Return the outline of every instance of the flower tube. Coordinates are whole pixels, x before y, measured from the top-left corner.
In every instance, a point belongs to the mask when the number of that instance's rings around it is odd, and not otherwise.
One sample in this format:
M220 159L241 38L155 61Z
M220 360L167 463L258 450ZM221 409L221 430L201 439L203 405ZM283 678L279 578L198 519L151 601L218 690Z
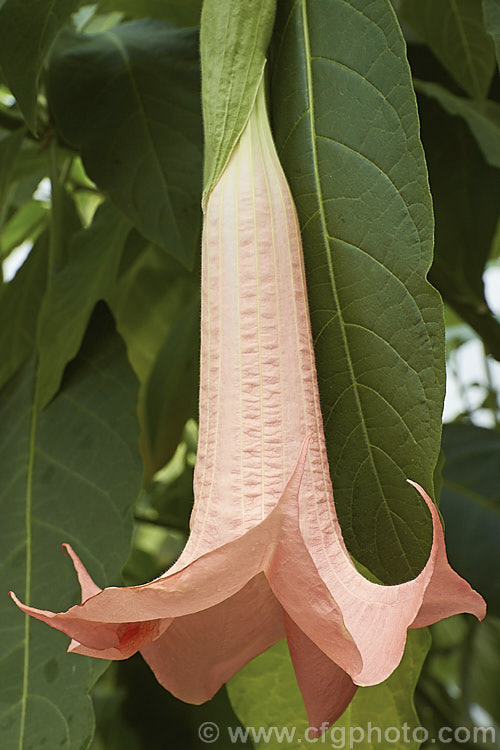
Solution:
M60 614L25 606L12 595L22 610L71 636L70 651L107 659L123 659L140 650L161 684L180 699L197 704L210 698L240 667L285 636L311 725L325 727L343 712L359 685L373 685L389 677L402 658L408 627L421 627L458 612L470 612L482 619L485 609L483 598L452 570L447 561L441 524L435 507L422 488L413 483L433 515L433 543L427 564L415 579L389 588L369 581L358 573L345 547L336 515L324 438L310 326L301 241L295 207L272 141L262 83L250 118L219 181L208 197L203 230L200 413L199 443L195 475L195 500L188 543L174 566L154 581L135 587L98 589L69 545L82 588L82 603Z

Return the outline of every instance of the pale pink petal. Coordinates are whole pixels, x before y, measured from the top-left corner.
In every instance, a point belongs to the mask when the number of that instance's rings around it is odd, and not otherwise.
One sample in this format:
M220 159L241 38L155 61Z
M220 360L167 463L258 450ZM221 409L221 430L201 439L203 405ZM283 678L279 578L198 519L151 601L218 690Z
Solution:
M479 620L483 619L486 613L486 605L482 597L462 578L452 569L448 562L443 531L438 514L434 510L435 518L435 534L434 543L436 547L436 561L433 573L425 592L422 604L416 617L410 627L415 628L424 627L452 615L465 612L475 615ZM408 480L417 490L427 503L429 507L433 507L432 501L420 485L415 482Z
M96 585L78 556L69 544L63 543L62 545L63 551L69 555L76 570L81 589L81 598L82 602L100 592L102 589Z
M370 582L357 572L346 550L331 498L322 504L317 504L315 519L315 540L312 539L313 522L301 524L312 515L311 509L301 505L300 514L302 535L321 580L323 581L342 614L344 624L361 655L362 668L357 670L344 666L357 685L371 685L382 681L388 677L400 662L404 650L407 629L414 623L427 596L427 589L439 592L445 586L450 585L450 590L443 598L438 609L431 610L434 597L430 594L426 624L456 612L469 611L481 619L484 615L484 603L481 597L449 567L445 554L441 523L435 507L428 496L423 493L433 519L433 544L428 562L417 578L397 586L383 586ZM310 625L308 635L326 652L322 636L313 632ZM299 499L302 505L302 492ZM322 539L324 544L317 544Z
M285 636L282 609L270 590L265 578L262 574L254 578L238 593L207 610L175 619L169 629L159 638L142 649L141 653L162 685L178 698L188 702L198 704L210 699L222 685L250 660Z
M159 636L164 631L164 622L160 619L140 622L128 621L114 622L94 621L73 617L68 613L58 614L28 606L19 601L13 592L9 592L11 597L23 612L69 635L72 639L70 646L72 651L107 659L122 659L130 656L151 640ZM86 650L81 650L77 644L85 644ZM71 609L75 610L85 605L78 605Z
M71 558L77 574L81 589L81 601L83 602L103 589L97 586L82 563L80 559L69 544L63 542L62 546L63 552L68 554ZM78 641L72 639L68 648L68 652L73 652L82 653L78 650L81 646ZM85 655L94 655L92 652ZM118 649L111 649L114 652ZM109 658L104 656L101 658Z
M288 645L297 681L304 700L310 726L309 737L318 737L341 716L352 699L357 689L349 675L323 653L297 626L291 618L285 615L285 626Z

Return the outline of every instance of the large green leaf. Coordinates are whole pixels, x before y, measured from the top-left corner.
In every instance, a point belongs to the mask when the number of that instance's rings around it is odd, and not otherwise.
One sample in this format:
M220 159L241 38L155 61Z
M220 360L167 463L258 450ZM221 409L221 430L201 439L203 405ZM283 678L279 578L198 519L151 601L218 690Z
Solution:
M201 24L202 91L205 136L204 191L205 198L218 180L223 171L251 113L265 64L265 56L272 30L276 4L276 0L256 0L252 2L229 0L204 0Z
M36 121L38 86L40 76L47 54L57 35L73 11L78 8L81 0L47 0L43 3L38 0L5 0L0 6L0 65L3 75L31 129L36 132Z
M46 410L38 414L34 400L34 367L28 366L0 393L0 472L4 481L0 498L2 519L0 532L2 553L1 644L0 734L2 750L27 750L40 747L80 750L87 747L93 732L93 717L87 692L107 663L64 653L69 641L62 634L22 614L4 594L12 588L24 602L54 610L64 610L79 599L78 583L70 562L61 556L61 542L68 542L81 554L99 586L119 582L119 574L127 556L131 531L130 507L140 486L141 468L137 450L136 381L127 363L123 345L114 332L109 313L105 314L94 320L77 359L68 368L62 390Z
M495 68L495 49L491 38L484 28L481 4L478 0L402 0L400 12L403 19L421 40L427 44L435 55L463 89L473 98L483 98L487 94Z
M229 681L227 686L231 703L240 720L248 727L262 728L264 734L259 738L249 735L256 747L277 750L285 746L293 750L298 750L303 746L308 723L301 695L296 682L286 643L282 641L255 659ZM357 738L355 746L363 750L370 750L381 746L376 733L372 734L373 742L369 741L368 728L369 724L380 728L383 742L385 730L406 724L410 727L409 742L399 741L390 743L395 750L416 750L420 744L411 740L413 727L419 724L413 703L413 693L429 646L430 638L426 630L410 631L402 662L392 675L384 682L377 686L359 689L351 703L338 722L327 731L321 743L333 747L349 747L351 727ZM280 737L273 731L273 727L282 733Z
M59 388L65 367L78 351L95 304L106 297L115 278L124 244L131 227L126 218L110 204L105 203L98 210L91 226L75 235L69 250L69 261L61 271L56 274L45 297L41 308L37 340L39 355L38 378L38 394L40 406L45 406Z
M273 123L278 149L296 202L304 245L307 280L322 409L336 505L344 537L350 553L387 584L416 576L428 557L431 535L430 520L419 496L406 484L407 477L417 481L432 493L434 468L439 453L444 377L442 305L438 294L424 279L432 259L432 207L414 97L403 39L390 1L334 0L283 0L278 9L271 88Z
M424 94L419 99L421 134L426 154L433 197L436 228L435 256L430 277L450 306L479 333L489 350L496 358L500 358L500 326L491 313L484 298L483 270L489 256L499 216L498 195L500 191L500 170L487 164L470 130L461 118L450 116L438 103Z
M17 370L33 349L39 310L46 287L47 269L48 236L46 232L38 239L25 262L18 271L13 280L0 287L0 388L4 385Z
M451 115L458 115L465 120L474 136L487 162L491 165L500 168L500 104L493 101L483 102L480 107L476 101L456 96L437 83L414 80L416 90L433 98Z
M200 221L201 177L201 141L202 129L199 86L198 40L195 31L177 29L159 21L141 20L116 27L106 32L89 35L66 32L61 35L50 57L48 75L49 104L59 133L64 140L79 150L89 176L113 201L144 235L190 267L198 247Z
M467 424L447 424L443 430L443 448L446 459L443 472L443 487L440 507L445 521L448 556L453 567L471 583L486 599L489 610L495 614L500 615L500 579L494 572L498 566L498 541L500 537L500 433Z
M199 25L202 4L202 0L101 0L99 7L99 12L121 11L126 17L135 18L141 18L148 17L166 20L182 27Z

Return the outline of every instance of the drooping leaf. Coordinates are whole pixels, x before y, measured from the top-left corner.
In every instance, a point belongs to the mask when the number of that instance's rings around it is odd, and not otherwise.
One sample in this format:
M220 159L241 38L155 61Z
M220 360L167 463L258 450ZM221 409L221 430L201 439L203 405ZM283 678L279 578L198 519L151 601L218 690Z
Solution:
M115 27L107 32L86 35L67 32L61 35L50 57L48 75L49 102L58 131L63 139L79 150L89 176L127 216L144 236L159 245L187 266L192 266L199 239L201 183L201 116L199 94L198 38L194 31L177 29L159 21L141 20Z
M109 203L105 203L98 210L91 226L75 235L69 250L69 263L55 275L41 308L37 343L39 354L38 377L38 395L40 406L45 406L58 390L66 365L78 352L90 317L97 302L105 298L115 278L123 247L131 226L124 216Z
M144 461L146 478L150 479L174 454L186 423L196 410L199 375L199 338L200 320L199 299L195 297L194 301L180 313L174 323L156 360L145 387L141 402L140 414L143 427L142 440L142 452Z
M309 0L284 0L278 7L271 88L274 131L280 156L295 199L303 238L311 318L325 430L336 505L345 541L351 554L386 584L416 576L427 558L430 547L430 525L424 509L404 480L411 477L432 492L434 467L439 454L444 376L442 308L438 294L424 279L432 258L432 211L424 157L418 134L418 120L403 39L390 3L380 0L371 3Z
M4 385L15 373L32 350L34 344L38 314L46 286L47 268L48 234L44 233L36 242L25 262L18 271L13 280L0 288L0 388Z
M445 455L445 464L443 472L443 486L440 508L444 517L448 554L451 564L485 597L490 612L500 615L500 579L492 573L498 565L498 541L500 534L500 435L497 431L485 429L469 424L446 424L443 429L443 448Z
M493 39L495 45L498 64L500 68L500 4L495 0L482 0L482 6L485 25L486 29Z
M183 267L155 246L148 244L137 233L132 232L125 246L121 267L116 283L106 298L117 323L117 327L126 344L130 361L141 383L145 383L156 359L179 313L199 292L199 279L193 274L187 273Z
M50 0L41 3L37 0L4 0L3 5L0 4L0 66L7 84L16 98L20 109L32 131L36 132L36 122L38 87L40 75L47 55L57 35L69 17L79 6L81 0Z
M108 313L94 319L81 351L67 371L62 390L46 410L38 414L34 402L34 366L28 366L0 393L0 466L3 479L1 502L2 592L12 589L26 600L65 609L77 600L79 588L71 563L61 558L61 542L70 542L84 557L100 586L119 581L119 574L127 555L131 531L130 507L140 486L141 468L137 450L136 381L127 363L123 346L115 333ZM42 747L80 750L88 746L94 728L88 691L107 663L65 653L66 639L59 633L23 618L5 594L0 601L2 681L0 692L0 730L3 750L25 750Z
M99 7L100 12L120 11L128 18L142 18L147 17L165 20L175 24L180 27L199 26L202 0L101 0Z
M402 0L400 7L400 15L420 40L426 43L455 80L472 98L484 98L487 94L495 68L495 51L493 42L484 27L481 3L477 0L410 0Z
M425 149L433 198L436 229L435 257L429 278L437 287L448 304L480 335L493 356L500 358L500 326L490 311L484 297L483 270L489 255L499 216L498 195L500 188L500 170L487 164L472 134L462 118L450 116L437 102L425 95L419 95L419 107L422 139Z
M240 720L247 726L262 728L264 732L254 744L267 750L277 750L285 745L292 750L299 750L303 745L308 723L285 640L281 641L249 664L228 682L227 688L231 703ZM406 723L412 728L419 724L413 703L413 694L430 642L427 630L410 631L402 661L393 674L384 682L376 686L358 689L350 705L337 723L326 732L325 741L333 747L349 747L350 727L360 728L366 734L363 741L358 733L358 746L364 750L370 750L380 747L376 733L372 734L373 742L368 741L368 726L370 722L380 728L383 741L385 731L390 727L401 727ZM419 744L411 740L411 729L409 742L391 742L391 747L401 750L408 747L417 750ZM271 728L277 728L279 735Z
M217 182L225 167L250 115L263 73L268 45L272 30L277 0L254 0L250 3L227 0L204 0L201 24L201 52L203 73L202 90L205 143L204 182L203 194L205 198Z
M465 120L474 136L487 162L494 167L500 167L500 104L493 101L482 102L481 108L475 101L456 96L437 83L420 81L414 79L414 84L417 91L435 99L451 115L458 115Z

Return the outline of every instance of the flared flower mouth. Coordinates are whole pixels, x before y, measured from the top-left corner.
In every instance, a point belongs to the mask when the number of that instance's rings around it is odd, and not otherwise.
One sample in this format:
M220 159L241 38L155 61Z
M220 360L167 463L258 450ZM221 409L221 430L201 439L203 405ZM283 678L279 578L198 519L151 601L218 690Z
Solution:
M199 445L195 476L195 501L188 543L176 564L158 579L137 587L98 589L68 544L82 589L82 603L60 614L25 606L12 594L21 610L70 635L72 652L108 659L123 659L140 650L163 686L182 699L196 704L205 701L246 662L285 636L312 726L331 724L344 711L358 685L372 685L388 677L402 658L408 627L421 627L458 612L470 612L482 619L485 609L483 600L447 563L442 527L435 507L422 488L412 482L428 506L433 522L433 544L427 564L414 580L389 588L369 581L358 573L345 547L335 509L324 438L310 326L300 233L293 201L272 141L262 83L250 119L219 181L207 199L203 238L201 372Z

